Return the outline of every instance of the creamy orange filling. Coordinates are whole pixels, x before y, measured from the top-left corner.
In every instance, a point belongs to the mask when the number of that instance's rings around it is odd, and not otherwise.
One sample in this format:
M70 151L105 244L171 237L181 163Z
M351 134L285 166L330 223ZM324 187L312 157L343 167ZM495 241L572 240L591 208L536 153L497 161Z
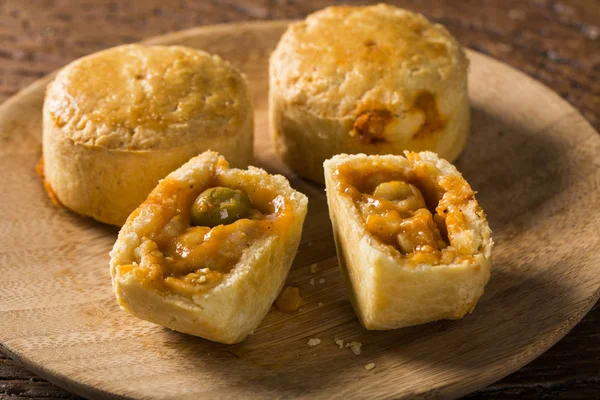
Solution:
M421 91L414 97L412 107L398 115L385 108L374 108L361 112L355 120L350 135L359 139L362 144L379 144L394 141L399 131L401 137L405 137L405 131L409 130L412 139L424 140L428 141L437 139L437 134L446 127L446 120L439 112L435 97L432 93Z
M163 227L149 238L139 249L144 259L138 267L122 266L131 270L144 285L163 291L175 291L182 294L193 295L218 285L235 267L241 259L244 252L258 240L269 235L275 235L289 227L294 217L290 203L282 196L259 187L248 187L245 191L252 203L246 217L238 219L232 222L211 227L193 225L191 215L191 207L198 194L195 190L185 194L186 189L177 188L167 189L162 193L173 195L179 206L175 215L166 217Z
M459 254L450 244L448 233L448 210L439 203L442 195L431 179L413 171L406 175L402 171L382 170L375 171L352 169L347 166L342 166L337 169L338 190L352 199L362 218L367 232L384 244L390 246L403 257L417 264L425 263L433 265L452 263Z
M366 111L359 115L355 121L351 135L357 134L360 140L364 143L368 144L386 141L385 134L386 125L391 121L393 117L390 111L384 109L378 110Z
M35 170L37 174L42 181L43 187L45 190L52 203L57 206L62 206L62 205L51 186L49 182L45 179L44 164L44 159L42 154L42 156L36 165Z

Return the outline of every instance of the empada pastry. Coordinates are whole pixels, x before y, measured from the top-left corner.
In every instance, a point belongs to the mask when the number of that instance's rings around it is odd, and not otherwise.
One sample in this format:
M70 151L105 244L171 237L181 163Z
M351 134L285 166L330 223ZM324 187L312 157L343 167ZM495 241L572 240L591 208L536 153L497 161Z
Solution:
M284 176L269 174L261 169L250 167L246 170L232 169L223 157L214 152L208 151L192 159L161 181L144 203L131 214L122 228L111 252L110 268L113 287L119 306L135 316L179 331L223 343L235 343L241 341L258 326L282 288L298 247L308 202L306 196L292 189Z
M450 161L456 159L463 148L469 132L470 113L467 89L468 60L461 45L443 26L430 22L422 15L384 4L368 6L333 6L313 13L304 20L290 24L270 58L269 111L271 130L277 151L287 165L301 176L323 184L323 162L337 153L401 154L405 151L434 151Z
M490 276L492 238L485 214L478 204L473 190L454 166L431 152L405 152L406 157L396 156L338 155L324 162L327 196L339 261L347 279L351 300L361 323L368 329L390 329L420 324L441 319L459 319L473 310Z
M225 60L200 50L181 46L155 46L132 44L108 49L79 59L64 67L48 86L43 109L43 162L44 185L50 195L66 208L104 223L122 226L130 213L140 205L161 179L193 157L209 149L220 152L237 167L246 167L253 158L253 109L245 77Z

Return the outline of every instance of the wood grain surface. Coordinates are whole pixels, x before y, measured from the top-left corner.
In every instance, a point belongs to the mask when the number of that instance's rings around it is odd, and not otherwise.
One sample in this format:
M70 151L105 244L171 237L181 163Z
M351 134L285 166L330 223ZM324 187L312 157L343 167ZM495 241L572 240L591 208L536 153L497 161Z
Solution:
M7 97L33 80L77 57L108 46L133 41L159 33L207 23L264 18L299 17L326 4L319 1L307 3L254 1L238 2L182 2L171 6L151 1L143 3L34 1L6 2L0 2L0 96ZM599 82L600 69L598 35L599 8L596 1L575 1L564 3L546 1L448 2L441 4L431 1L405 1L398 4L417 10L446 25L463 43L504 60L545 82L578 107L594 125L598 128ZM539 359L522 370L476 394L471 397L534 398L541 397L572 398L597 398L599 380L600 350L596 331L599 311L597 306L572 333ZM0 361L0 396L12 395L25 398L66 398L70 395L16 366L14 362L2 357Z

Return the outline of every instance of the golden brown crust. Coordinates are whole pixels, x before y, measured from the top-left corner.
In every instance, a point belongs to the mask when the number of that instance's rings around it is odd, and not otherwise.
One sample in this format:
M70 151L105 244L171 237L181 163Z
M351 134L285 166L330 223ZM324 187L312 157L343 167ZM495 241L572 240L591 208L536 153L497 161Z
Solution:
M380 3L376 6L360 7L329 7L310 15L303 21L292 24L285 33L272 57L272 71L284 97L292 99L296 106L300 106L319 116L330 118L343 118L350 114L354 115L383 106L403 110L410 102L411 93L405 89L431 89L422 87L422 83L451 82L463 79L468 63L460 45L443 26L431 23L421 15Z
M250 111L246 84L242 75L227 62L218 57L199 50L181 46L159 46L125 45L98 52L75 61L62 70L48 87L46 105L46 112L64 137L78 144L123 150L148 150L181 146L192 143L198 137L189 134L190 129L202 129L200 135L236 136L237 132L230 126L240 126Z
M330 7L308 16L306 20L290 25L270 58L270 122L278 151L286 163L301 175L313 181L322 182L322 161L338 153L400 154L405 150L421 151L432 150L451 160L456 158L464 145L469 128L469 112L466 77L468 61L461 46L441 25L433 24L421 15L386 5L364 7Z
M93 54L67 65L49 86L44 105L44 130L43 147L46 179L61 204L76 212L109 224L122 225L131 211L139 205L159 180L194 156L208 149L221 152L241 167L249 164L253 156L253 111L244 77L226 62L199 50L181 47L126 45Z

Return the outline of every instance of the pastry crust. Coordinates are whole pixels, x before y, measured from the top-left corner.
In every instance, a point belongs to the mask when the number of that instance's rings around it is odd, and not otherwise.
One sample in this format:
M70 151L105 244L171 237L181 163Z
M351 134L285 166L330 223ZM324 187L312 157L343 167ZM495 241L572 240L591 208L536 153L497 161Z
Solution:
M419 151L430 150L451 161L456 159L464 146L469 131L470 115L467 91L467 75L468 61L461 46L442 25L431 23L421 15L387 5L380 5L363 7L330 7L310 15L303 21L291 24L282 37L270 60L270 84L269 105L271 130L277 150L285 162L298 174L315 182L323 183L322 161L338 153L401 154L405 150Z
M47 183L62 205L80 214L93 217L101 222L121 226L128 216L147 196L159 180L194 156L210 148L222 153L240 167L249 165L253 154L253 112L245 78L226 61L202 51L180 46L125 45L99 52L75 61L64 68L48 86L43 111L43 139L44 175Z
M406 157L398 156L337 155L324 163L327 195L339 261L347 279L350 296L357 315L365 328L374 330L398 328L443 319L460 319L467 313L472 312L490 277L492 238L485 214L478 204L470 187L453 165L431 152L412 153L406 152ZM423 193L428 202L428 207L443 213L447 232L447 247L439 251L430 249L430 253L418 249L411 253L403 253L393 246L383 242L369 230L358 205L342 183L344 171L361 171L365 176L373 172L385 175L388 170L427 190Z
M194 158L166 177L152 192L147 199L129 218L121 230L111 253L110 268L114 291L121 308L140 318L186 333L223 343L235 343L241 341L258 326L282 288L298 247L308 202L307 197L293 189L282 175L270 175L263 170L249 166L249 170L230 169L224 158L216 153L208 151ZM185 210L201 191L216 185L223 185L246 191L256 203L276 204L277 210L271 224L252 240L247 241L232 265L215 281L194 285L185 290L163 285L166 279L178 278L176 272L163 269L168 256L160 247L159 235L172 232L181 233L180 218L187 218ZM221 246L217 243L215 257L219 257ZM221 225L211 230L211 235L218 235L214 229L226 227ZM185 273L194 271L195 267L191 267ZM211 262L218 263L219 259L215 258ZM204 276L210 278L212 271ZM234 229L233 234L240 233Z

